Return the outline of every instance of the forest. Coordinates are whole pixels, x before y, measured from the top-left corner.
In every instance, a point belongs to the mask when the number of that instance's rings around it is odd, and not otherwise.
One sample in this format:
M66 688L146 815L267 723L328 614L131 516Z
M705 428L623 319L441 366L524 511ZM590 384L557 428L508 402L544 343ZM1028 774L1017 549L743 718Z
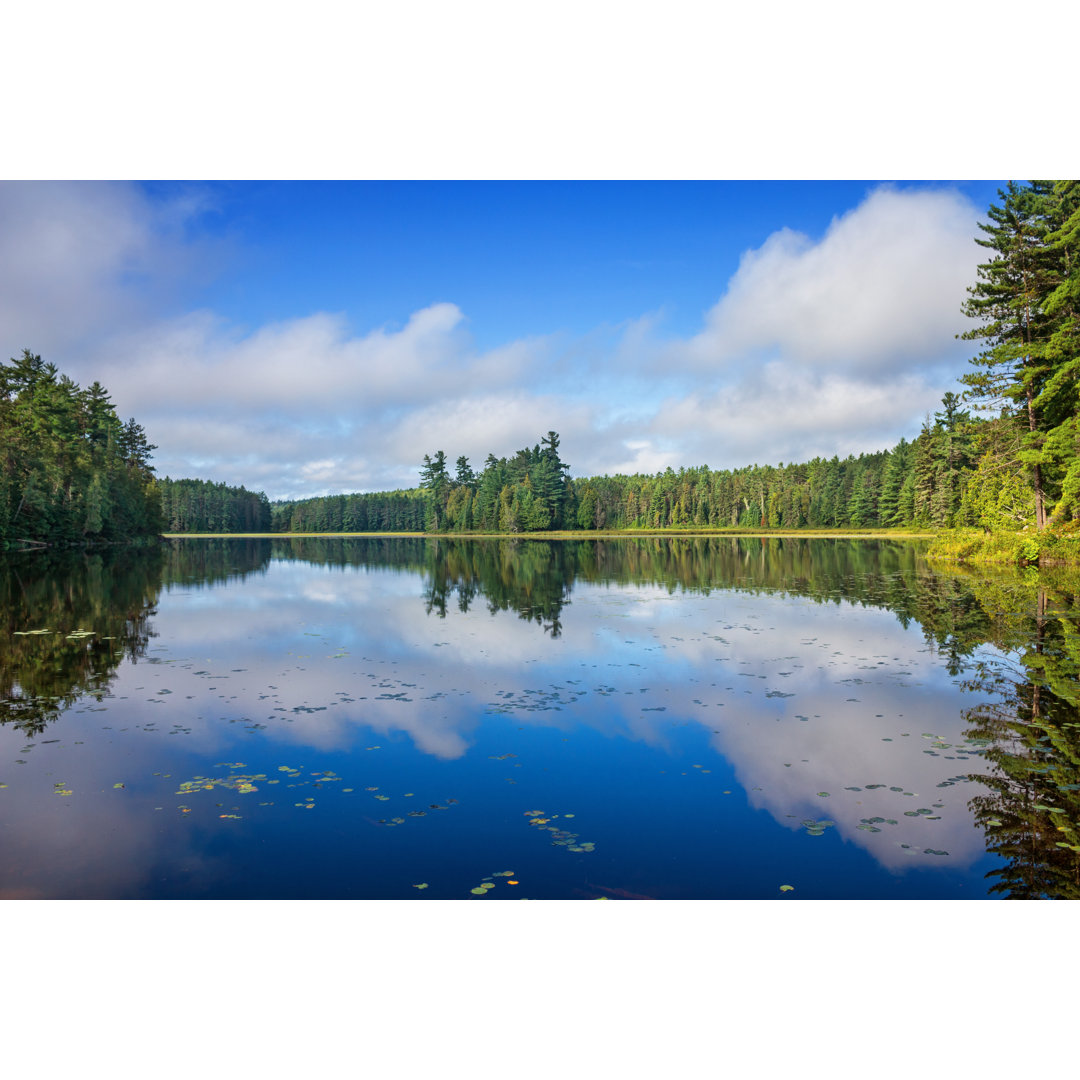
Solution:
M134 419L122 424L99 382L85 390L29 351L0 369L0 542L90 543L174 532L350 532L527 533L565 530L971 528L993 533L1070 533L1080 526L1080 181L1034 181L1001 189L976 241L988 254L962 308L972 325L961 335L978 350L960 381L964 391L944 393L940 409L894 446L854 456L716 470L704 465L657 473L572 478L555 430L508 458L488 454L479 473L460 455L452 470L444 450L424 455L416 489L323 496L271 504L264 493L204 480L155 480L146 435Z
M167 477L159 482L162 518L165 532L210 533L262 532L270 531L272 522L271 505L264 492L249 492L246 488L194 479L171 479Z
M978 475L977 462L985 447L1002 438L1001 425L978 420L959 407L957 394L946 394L942 411L927 420L914 442L902 439L892 450L795 464L716 470L703 466L645 474L571 478L559 454L559 435L551 430L535 447L522 449L510 458L489 456L478 475L461 456L451 476L443 451L425 457L421 488L394 495L411 497L411 504L384 505L385 496L330 496L274 505L275 531L401 531L519 533L554 530L764 529L916 527L923 528L981 524L988 519L998 528L1019 528L1032 517L1034 503L1029 489L996 473L990 481ZM362 516L360 499L385 511L380 518Z
M1080 398L1080 182L1034 181L1025 185L1010 183L989 211L976 242L990 253L962 309L975 325L960 336L981 348L960 380L964 393L947 392L910 443L905 437L891 449L847 457L721 470L700 466L647 475L570 478L555 431L507 459L489 454L479 475L462 456L451 473L444 450L424 456L419 490L394 493L403 501L397 506L379 503L385 496L332 496L274 506L274 529L284 531L418 529L418 507L403 500L423 498L423 529L435 532L530 532L550 530L737 528L979 528L989 531L1072 529L1080 515ZM381 516L362 518L357 500L372 500Z
M107 392L96 380L85 390L40 357L25 349L21 357L0 365L0 543L12 541L67 544L100 541L111 542L158 535L163 526L159 493L149 461L153 449L141 425L133 419L121 423Z

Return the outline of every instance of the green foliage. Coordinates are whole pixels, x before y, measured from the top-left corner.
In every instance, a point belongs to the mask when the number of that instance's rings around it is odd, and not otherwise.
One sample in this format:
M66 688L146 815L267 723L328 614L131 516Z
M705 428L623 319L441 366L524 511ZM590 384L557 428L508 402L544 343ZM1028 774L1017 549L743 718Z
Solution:
M243 487L231 487L225 484L193 479L173 480L166 478L159 483L165 531L176 533L206 533L266 532L271 530L273 517L270 502L264 493L249 492Z
M1070 565L1080 562L1080 534L1073 530L1060 531L1051 528L1040 532L1033 529L1021 532L968 529L945 530L936 535L926 553L929 559L988 564L999 564L1023 567Z
M306 532L423 532L428 505L427 493L421 489L317 497L303 500L278 502L271 505L272 517L271 530L275 532L301 533Z
M104 388L97 381L85 390L27 349L20 357L0 366L0 544L30 540L53 544L118 541L159 533L162 526L158 488L149 461L153 448L134 419L121 423Z
M1077 181L1035 181L1023 186L1012 183L999 192L1000 204L989 207L989 221L979 225L986 238L976 241L993 253L990 261L979 266L977 283L970 288L965 313L980 323L962 337L987 342L986 348L971 362L978 370L963 377L970 399L1016 420L1021 430L1017 455L1033 492L1036 527L1041 531L1050 522L1080 517L1080 478L1076 471L1078 391L1080 371L1080 192Z

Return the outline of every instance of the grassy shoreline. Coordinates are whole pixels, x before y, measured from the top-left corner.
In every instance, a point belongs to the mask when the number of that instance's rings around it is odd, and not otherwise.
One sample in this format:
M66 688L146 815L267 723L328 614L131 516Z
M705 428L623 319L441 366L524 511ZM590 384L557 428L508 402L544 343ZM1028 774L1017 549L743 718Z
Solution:
M944 530L936 534L925 555L928 559L965 563L1007 565L1026 567L1063 566L1080 565L1080 531L1067 528L1062 530L1048 529L1041 533L1031 530L1015 532L996 531L990 532L979 529L960 529Z

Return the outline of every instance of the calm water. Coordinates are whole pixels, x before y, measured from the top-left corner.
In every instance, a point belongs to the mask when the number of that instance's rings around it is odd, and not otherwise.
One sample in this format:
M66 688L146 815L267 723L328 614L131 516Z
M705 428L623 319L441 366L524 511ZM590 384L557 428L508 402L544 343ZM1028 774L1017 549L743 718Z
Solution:
M0 562L0 895L9 898L359 898L454 899L963 898L1080 895L1080 736L1077 681L1080 636L1069 580L931 569L909 543L790 540L459 541L316 540L195 541L95 555L18 554Z

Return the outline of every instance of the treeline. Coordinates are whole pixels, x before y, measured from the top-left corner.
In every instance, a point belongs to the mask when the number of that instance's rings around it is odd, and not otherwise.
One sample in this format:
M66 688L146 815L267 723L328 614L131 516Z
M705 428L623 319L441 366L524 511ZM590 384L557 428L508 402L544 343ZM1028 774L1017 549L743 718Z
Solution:
M162 516L165 531L177 533L190 532L228 533L243 532L268 532L272 525L272 512L269 500L264 492L252 492L243 487L233 487L226 484L194 479L173 480L167 477L159 483Z
M792 464L715 471L703 466L656 474L571 479L559 457L557 433L507 459L489 455L479 476L461 456L451 476L444 451L425 456L420 491L425 499L423 527L430 532L530 532L561 529L752 528L980 527L987 530L1018 530L1030 525L1068 527L1080 517L1080 181L1035 181L999 191L1000 205L991 205L978 243L989 251L963 311L979 325L962 336L984 346L972 362L976 370L960 379L967 388L963 398L950 392L913 441L902 440L892 450ZM335 502L328 497L288 505L289 527L297 532L334 528ZM384 525L368 518L365 530L413 529L417 525ZM975 418L963 405L967 403L994 419ZM337 496L337 500L380 496Z
M452 473L444 450L425 456L418 489L321 497L270 504L264 494L198 480L154 481L145 434L133 419L121 425L100 383L84 390L28 351L0 369L0 542L113 540L161 532L349 532L528 533L552 530L735 528L768 529L972 526L988 530L1073 529L1080 518L1080 181L1036 182L1009 185L990 208L978 242L990 252L963 310L979 325L962 336L982 344L962 398L950 391L915 439L878 452L785 465L713 470L705 466L656 473L571 479L554 431L508 458L489 454L478 474L463 455ZM992 420L975 417L964 405L970 404Z
M296 501L278 501L271 505L272 520L269 528L276 532L424 532L427 506L423 492L417 489L386 492L326 496Z
M96 381L86 390L26 349L21 357L0 365L0 545L24 541L56 543L109 542L156 534L161 530L160 498L149 460L154 447L148 443L143 428L133 418L124 423L119 419L105 389Z
M540 443L509 458L488 457L483 472L476 474L463 456L451 476L444 451L425 456L421 488L406 492L330 496L274 505L274 531L401 531L523 533L549 530L758 529L917 527L921 528L987 525L1018 529L1034 517L1034 496L1019 455L1023 431L1015 419L980 420L961 408L958 395L946 393L942 410L927 419L913 443L903 438L892 450L785 465L713 470L705 466L641 474L570 479L558 452L559 436L552 430Z
M521 449L511 458L497 458L489 453L482 473L475 474L465 456L457 457L455 475L450 477L444 452L440 450L433 457L425 454L420 486L426 494L426 527L429 531L458 532L472 531L511 533L575 528L575 487L569 476L569 466L560 459L558 433L550 431L535 447Z
M445 451L425 456L419 489L379 493L327 496L273 505L274 532L494 532L513 533L576 528L576 493L568 468L558 455L559 435L551 430L538 444L518 451L512 458L496 458L490 453L480 474L475 473L465 456L458 457L454 474L450 474Z
M972 416L952 391L942 398L942 410L927 418L913 442L903 438L891 450L776 466L755 465L733 470L711 470L706 467L665 471L654 476L604 477L576 481L577 523L580 528L728 528L773 529L986 527L1018 530L1035 519L1035 496L1022 459L1023 424L1007 414L989 421Z

